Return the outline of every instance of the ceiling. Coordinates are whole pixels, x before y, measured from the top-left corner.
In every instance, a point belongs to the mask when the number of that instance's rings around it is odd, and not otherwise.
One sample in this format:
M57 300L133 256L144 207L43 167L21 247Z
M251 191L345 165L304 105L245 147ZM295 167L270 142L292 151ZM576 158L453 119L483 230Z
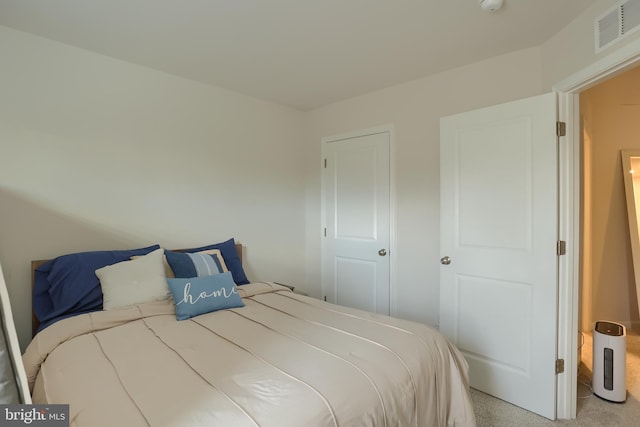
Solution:
M555 34L597 0L505 0L504 8L494 13L482 12L476 0L100 0L0 0L0 24L109 56L302 110L309 110L341 100L512 51L539 45Z

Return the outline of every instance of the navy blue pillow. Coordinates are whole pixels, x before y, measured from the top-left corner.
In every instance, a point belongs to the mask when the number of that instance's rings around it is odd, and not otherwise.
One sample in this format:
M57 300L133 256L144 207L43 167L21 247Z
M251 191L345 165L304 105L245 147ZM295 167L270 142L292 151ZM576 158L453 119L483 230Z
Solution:
M58 320L74 315L102 309L102 292L99 280L95 274L95 270L105 266L128 260L134 255L145 255L160 248L159 244L147 247L129 250L99 251L76 253L60 256L44 264L36 269L34 273L33 308L40 323L38 330L41 330Z
M234 238L232 238L226 241L202 247L184 250L183 252L190 252L188 253L198 252L211 249L219 249L221 252L228 270L232 273L234 282L238 285L242 285L250 283L243 269L242 262L237 251Z

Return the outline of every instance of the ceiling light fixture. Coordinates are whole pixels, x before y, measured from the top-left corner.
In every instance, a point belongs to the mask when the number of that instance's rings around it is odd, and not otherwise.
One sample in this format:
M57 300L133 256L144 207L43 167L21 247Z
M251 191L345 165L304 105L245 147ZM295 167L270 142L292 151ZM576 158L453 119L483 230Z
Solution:
M490 13L494 12L498 10L503 6L504 0L478 0L480 6L482 10Z

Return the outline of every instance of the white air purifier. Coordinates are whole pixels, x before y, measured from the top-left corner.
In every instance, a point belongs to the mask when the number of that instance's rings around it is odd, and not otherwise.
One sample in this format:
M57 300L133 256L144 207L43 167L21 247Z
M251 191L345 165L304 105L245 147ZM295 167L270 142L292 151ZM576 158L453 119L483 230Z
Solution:
M626 330L624 326L617 323L605 321L596 321L593 334L593 361L592 372L593 370L592 383L593 393L597 396L608 401L621 403L626 401Z

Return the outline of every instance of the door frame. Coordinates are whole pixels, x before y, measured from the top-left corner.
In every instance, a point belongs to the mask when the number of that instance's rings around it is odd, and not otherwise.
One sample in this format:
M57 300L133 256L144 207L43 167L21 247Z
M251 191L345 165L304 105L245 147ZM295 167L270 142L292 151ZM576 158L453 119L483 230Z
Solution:
M558 359L565 359L565 375L559 375L557 385L557 417L565 419L575 418L577 410L578 325L580 278L580 222L581 216L580 197L581 189L580 176L581 172L580 149L582 137L579 104L579 93L617 74L636 66L640 65L640 38L631 42L554 85L552 89L558 93L558 112L560 121L566 122L566 141L560 140L559 153L559 238L567 242L566 256L559 257L558 296Z
M397 201L396 196L396 187L395 128L393 124L387 124L380 126L333 135L321 138L321 153L320 164L321 172L321 222L319 231L321 243L321 280L323 274L325 242L323 232L326 222L326 208L325 204L326 184L323 171L324 167L325 149L324 151L325 144L345 139L360 137L387 132L389 133L389 216L389 231L390 235L389 248L389 312L391 316L398 316L397 271L397 263L396 214ZM323 293L325 289L321 289Z

